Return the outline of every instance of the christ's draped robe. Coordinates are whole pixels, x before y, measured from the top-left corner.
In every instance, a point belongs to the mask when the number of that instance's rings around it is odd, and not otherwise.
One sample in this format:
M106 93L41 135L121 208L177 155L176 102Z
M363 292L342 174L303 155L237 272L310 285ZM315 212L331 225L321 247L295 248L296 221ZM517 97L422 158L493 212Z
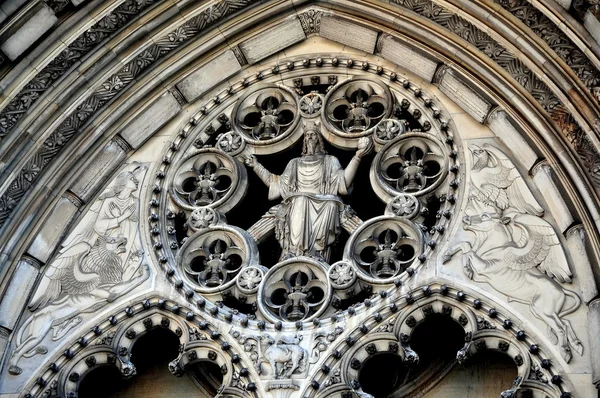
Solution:
M282 245L282 259L293 256L305 256L318 257L328 261L329 247L335 242L340 230L340 213L343 209L343 203L337 194L343 195L348 194L344 171L336 157L328 155L310 155L292 159L288 164L283 174L279 176L273 175L270 182L269 199L273 200L281 197L283 200L277 215L277 221L275 230L277 239Z

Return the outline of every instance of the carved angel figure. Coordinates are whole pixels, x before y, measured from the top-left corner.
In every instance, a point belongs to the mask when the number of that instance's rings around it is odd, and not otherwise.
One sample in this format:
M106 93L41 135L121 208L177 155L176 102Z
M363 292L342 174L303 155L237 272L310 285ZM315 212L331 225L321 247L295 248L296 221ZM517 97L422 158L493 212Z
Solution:
M138 214L138 194L139 181L134 173L137 169L133 171L122 171L113 182L99 197L74 231L63 243L63 248L48 267L28 307L33 313L23 324L17 335L15 349L10 360L9 373L19 374L23 371L17 364L22 357L28 358L37 354L46 354L48 349L40 344L52 328L52 341L60 340L74 327L83 321L79 314L93 312L131 290L148 278L150 269L145 265L140 266L143 252L138 249L140 246L137 228ZM145 168L138 171L145 174Z
M576 293L563 287L560 283L571 282L572 274L566 257L554 228L540 216L543 211L510 160L497 149L482 149L476 146L469 147L475 159L471 176L476 194L470 197L466 215L463 219L463 229L472 233L474 238L457 244L445 253L443 262L449 261L452 256L459 252L463 252L462 261L463 269L469 278L477 282L487 283L511 300L529 305L531 313L547 325L549 339L560 347L563 358L568 362L572 359L571 349L583 355L583 346L566 316L576 311L582 302Z
M471 144L468 149L472 152L473 164L470 175L473 186L472 194L479 202L496 207L498 214L511 209L521 213L525 213L540 216L544 215L544 210L535 199L527 187L518 171L510 159L500 151L488 145L483 145L483 148Z

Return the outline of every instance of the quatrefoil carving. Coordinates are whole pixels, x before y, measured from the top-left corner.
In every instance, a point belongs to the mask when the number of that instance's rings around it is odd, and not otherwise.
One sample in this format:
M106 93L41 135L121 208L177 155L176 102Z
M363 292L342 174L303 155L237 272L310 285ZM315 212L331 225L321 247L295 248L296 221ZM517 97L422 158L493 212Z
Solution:
M201 207L209 207L224 212L234 207L243 196L247 187L246 170L233 158L220 150L211 148L206 148L182 162L173 178L172 189L172 197L180 205L189 211Z

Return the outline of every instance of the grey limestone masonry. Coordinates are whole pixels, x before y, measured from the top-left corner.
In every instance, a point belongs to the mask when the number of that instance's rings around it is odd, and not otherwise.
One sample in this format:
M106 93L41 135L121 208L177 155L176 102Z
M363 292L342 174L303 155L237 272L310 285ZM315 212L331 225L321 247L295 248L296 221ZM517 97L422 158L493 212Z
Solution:
M381 40L381 53L384 58L424 79L429 82L433 81L439 62L425 55L420 51L412 48L396 39L386 34Z
M456 72L450 70L446 70L439 83L440 90L450 98L466 112L479 122L483 122L491 109L493 104L486 100L459 77Z
M191 74L176 85L177 88L182 94L188 102L192 102L213 87L223 81L235 74L241 70L241 66L232 50L228 50L210 61Z
M46 221L30 247L28 251L29 254L42 262L46 262L49 258L54 248L64 236L65 230L76 213L78 208L69 197L61 197L58 202L52 213Z
M325 38L332 40L369 53L373 53L377 42L378 32L356 24L352 22L340 19L339 17L331 16L323 16L321 22L320 35Z
M32 265L30 261L22 260L18 264L12 278L6 291L0 300L0 326L12 331L15 327L19 316L29 297L29 294L37 278L39 271L36 267Z
M15 60L56 23L57 18L51 8L44 4L41 8L34 13L29 19L6 39L0 48L11 60Z
M122 162L125 159L127 146L122 139L117 137L109 142L91 161L88 166L84 168L75 180L70 189L75 195L85 203L88 203L96 193L97 189L102 185L110 175Z
M526 170L530 170L538 160L538 156L528 143L527 143L523 137L523 132L518 130L516 123L512 122L508 115L502 110L497 111L493 111L487 119L487 123L489 127L506 146L511 149L516 159L524 166Z
M239 46L249 64L253 64L300 41L305 39L305 33L299 20L295 18L277 25L261 33L250 39L243 42Z
M121 132L121 136L125 139L132 148L136 149L181 110L181 106L170 92L166 92L149 106L132 122Z

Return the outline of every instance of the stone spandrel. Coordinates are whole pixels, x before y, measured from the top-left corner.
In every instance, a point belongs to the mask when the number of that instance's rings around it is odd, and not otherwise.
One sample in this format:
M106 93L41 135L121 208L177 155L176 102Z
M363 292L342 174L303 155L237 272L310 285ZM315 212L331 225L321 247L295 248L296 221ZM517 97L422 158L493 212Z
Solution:
M139 195L148 167L137 164L131 164L121 171L91 206L76 227L62 243L58 254L45 268L44 273L28 305L30 314L21 325L14 341L15 348L10 357L8 368L10 374L19 375L23 372L22 363L37 355L45 355L51 350L43 344L47 339L55 343L67 336L71 330L83 322L82 314L90 314L130 292L149 278L150 274L149 266L141 261L144 255L138 229L141 214L139 200Z

